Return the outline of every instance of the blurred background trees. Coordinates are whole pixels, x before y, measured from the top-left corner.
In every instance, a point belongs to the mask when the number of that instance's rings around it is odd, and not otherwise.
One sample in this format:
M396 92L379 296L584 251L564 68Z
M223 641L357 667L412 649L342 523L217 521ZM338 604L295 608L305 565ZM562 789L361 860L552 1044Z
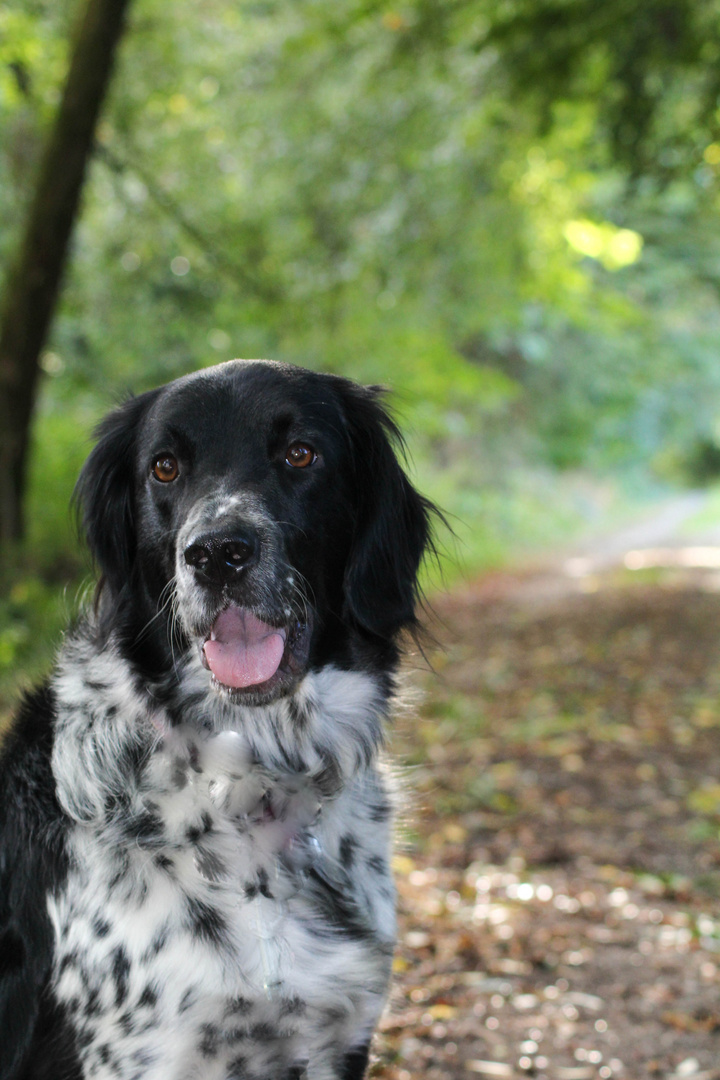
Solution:
M397 4L375 0L134 0L117 69L101 123L62 296L45 352L33 434L22 571L9 578L0 621L0 669L33 652L39 632L56 617L55 583L79 572L80 561L66 506L92 425L117 396L235 356L268 356L392 385L421 485L455 516L463 557L470 566L496 562L520 545L553 542L595 514L612 491L633 499L666 483L703 483L720 471L720 223L720 4L715 0L505 0L410 0ZM41 154L65 82L74 22L86 0L6 0L0 13L0 255L6 292Z
M6 272L4 299L0 311L0 545L24 538L23 516L29 439L41 355L52 321L89 158L93 149L94 133L123 26L127 0L88 0L80 19L61 98L41 160L16 257ZM29 74L18 60L12 70L19 90L30 92Z

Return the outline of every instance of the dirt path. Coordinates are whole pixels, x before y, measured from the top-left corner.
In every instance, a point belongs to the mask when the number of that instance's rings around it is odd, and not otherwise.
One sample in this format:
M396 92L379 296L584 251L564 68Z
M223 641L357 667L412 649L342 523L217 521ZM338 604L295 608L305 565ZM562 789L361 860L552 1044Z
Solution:
M679 524L698 509L689 503L665 528L630 534L612 550L578 553L538 575L495 575L444 599L440 605L442 647L432 656L437 675L416 677L427 692L420 716L401 723L394 750L412 767L404 847L397 859L401 902L401 943L396 964L396 987L379 1042L373 1075L388 1080L524 1076L557 1080L720 1079L720 552L706 537L681 537ZM629 550L640 570L623 569Z

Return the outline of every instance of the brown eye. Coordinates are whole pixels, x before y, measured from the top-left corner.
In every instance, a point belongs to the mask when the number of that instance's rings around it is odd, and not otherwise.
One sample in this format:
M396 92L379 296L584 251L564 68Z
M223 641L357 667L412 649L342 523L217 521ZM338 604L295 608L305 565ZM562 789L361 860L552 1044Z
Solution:
M156 479L164 483L168 483L173 481L179 476L179 466L177 460L172 454L167 453L159 456L155 459L152 465L152 472Z
M317 455L314 449L309 445L305 443L298 442L289 446L286 452L286 463L294 468L305 468L313 464L317 460Z

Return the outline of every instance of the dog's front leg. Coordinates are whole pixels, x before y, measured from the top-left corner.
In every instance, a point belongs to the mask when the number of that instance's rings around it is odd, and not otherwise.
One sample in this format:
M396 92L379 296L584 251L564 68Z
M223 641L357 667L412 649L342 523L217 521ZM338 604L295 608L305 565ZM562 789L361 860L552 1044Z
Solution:
M365 1076L369 1055L369 1042L363 1046L354 1048L346 1054L342 1062L338 1080L361 1080Z

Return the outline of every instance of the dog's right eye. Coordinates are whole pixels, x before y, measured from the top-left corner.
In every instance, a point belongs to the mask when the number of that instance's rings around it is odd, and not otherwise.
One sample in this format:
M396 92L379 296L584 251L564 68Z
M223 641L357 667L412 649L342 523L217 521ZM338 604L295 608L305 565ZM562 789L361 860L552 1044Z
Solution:
M152 462L152 472L155 478L164 483L168 483L173 481L179 476L179 465L177 459L171 454L167 453L159 456Z
M317 459L317 454L313 447L304 442L290 444L286 452L286 463L293 468L306 468L314 463Z

